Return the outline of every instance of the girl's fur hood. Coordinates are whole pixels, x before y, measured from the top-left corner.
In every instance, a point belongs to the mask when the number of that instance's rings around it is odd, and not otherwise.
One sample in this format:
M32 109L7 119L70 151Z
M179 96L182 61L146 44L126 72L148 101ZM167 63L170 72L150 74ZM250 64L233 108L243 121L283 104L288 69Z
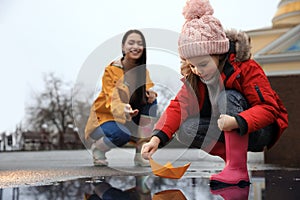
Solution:
M226 35L226 37L230 40L231 44L233 42L235 49L236 56L235 60L238 62L242 62L250 59L251 57L251 44L250 38L245 32L239 31L232 29L225 31Z

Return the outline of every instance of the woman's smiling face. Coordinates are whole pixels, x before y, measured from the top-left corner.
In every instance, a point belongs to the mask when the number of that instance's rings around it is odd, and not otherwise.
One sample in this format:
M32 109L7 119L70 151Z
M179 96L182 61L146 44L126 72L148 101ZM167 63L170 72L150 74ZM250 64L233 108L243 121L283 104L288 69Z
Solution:
M136 60L140 58L143 52L144 48L144 46L142 38L139 34L135 33L131 33L127 38L125 42L122 46L122 50L125 54L126 57L130 59L134 59Z
M192 72L197 75L202 79L206 81L208 81L212 79L216 74L218 70L219 60L219 56L212 56L209 55L205 56L199 56L188 59L187 60L191 65L190 64L191 70Z

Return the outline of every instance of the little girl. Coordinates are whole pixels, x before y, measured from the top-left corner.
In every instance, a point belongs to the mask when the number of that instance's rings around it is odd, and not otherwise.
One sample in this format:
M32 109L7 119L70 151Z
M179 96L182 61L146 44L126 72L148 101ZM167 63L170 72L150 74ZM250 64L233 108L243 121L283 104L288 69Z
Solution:
M158 149L159 145L163 146L172 138L174 133L178 132L177 139L189 147L200 148L213 155L219 156L227 163L220 173L212 175L210 179L212 184L216 183L237 184L241 182L249 183L249 177L247 167L247 151L262 152L266 148L271 148L279 138L288 125L288 118L286 110L278 96L272 88L261 66L250 58L250 39L245 33L232 30L225 32L219 20L213 16L213 10L208 0L188 0L183 12L186 20L181 32L178 43L178 48L180 56L186 63L182 68L184 84L175 98L170 104L157 123L151 140L142 146L142 156L147 159Z

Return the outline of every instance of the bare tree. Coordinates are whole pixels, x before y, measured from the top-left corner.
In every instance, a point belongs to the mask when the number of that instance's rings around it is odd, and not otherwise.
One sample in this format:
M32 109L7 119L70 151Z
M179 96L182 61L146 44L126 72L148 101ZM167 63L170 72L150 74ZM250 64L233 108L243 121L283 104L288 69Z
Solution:
M26 118L28 128L35 131L41 131L45 126L49 132L56 133L58 134L59 146L63 148L64 142L64 134L69 126L73 124L74 119L72 113L72 88L70 84L63 81L52 73L44 75L44 82L45 86L44 90L40 93L35 94L33 98L33 103L26 107L27 119Z
M88 90L87 92L86 88L80 85L81 86L77 85L73 88L72 104L74 120L78 133L79 136L81 140L86 147L88 147L91 145L91 141L85 139L84 133L86 124L89 116L92 103L93 99L93 94Z
M87 119L90 113L90 109L95 95L91 89L82 83L78 83L73 87L56 76L52 73L44 75L44 89L41 93L36 93L33 98L34 102L27 106L27 125L28 129L37 132L57 133L58 137L58 144L61 149L71 145L64 140L68 140L66 136L70 133L70 128L77 128L79 135L78 141L81 140L86 147L90 145L90 141L84 139L84 131ZM155 89L159 96L158 103L158 118L174 95L172 91L162 85L158 84Z

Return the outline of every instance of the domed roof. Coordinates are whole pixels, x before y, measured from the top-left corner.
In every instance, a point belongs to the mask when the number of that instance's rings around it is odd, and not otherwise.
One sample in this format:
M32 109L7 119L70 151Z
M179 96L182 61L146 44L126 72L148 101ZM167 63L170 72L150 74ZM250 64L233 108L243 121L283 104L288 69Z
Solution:
M278 9L274 17L273 18L273 26L295 26L299 24L300 24L300 0L281 0L279 4L278 5Z

